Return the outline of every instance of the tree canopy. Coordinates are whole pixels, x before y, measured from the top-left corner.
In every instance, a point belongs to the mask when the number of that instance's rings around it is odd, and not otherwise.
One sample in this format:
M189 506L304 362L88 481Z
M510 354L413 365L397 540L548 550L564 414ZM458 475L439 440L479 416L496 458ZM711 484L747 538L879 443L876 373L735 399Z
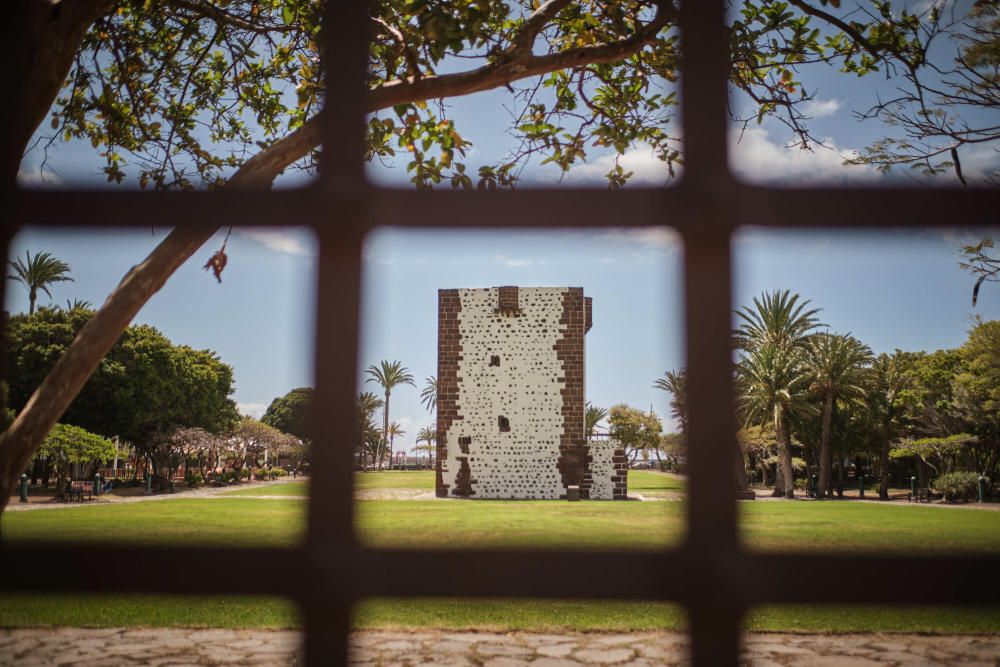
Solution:
M657 450L660 445L660 437L662 430L662 424L658 416L651 412L647 413L623 404L618 404L610 408L608 412L609 431L611 438L621 444L623 448L631 450L633 461L641 451Z
M64 415L63 421L109 437L116 435L139 444L156 432L165 431L174 426L198 426L213 432L226 429L237 417L235 405L230 396L233 391L233 371L212 352L174 344L155 328L147 325L134 325L127 329ZM69 310L42 308L32 316L16 315L10 318L7 332L9 353L5 358L4 376L10 379L10 405L16 412L21 409L79 331L93 315L93 311L80 308Z
M88 464L95 461L107 461L115 456L115 445L110 440L76 426L61 423L55 425L43 442L38 454L46 457L52 464L59 480L59 486L69 473L69 465L76 463Z
M291 390L283 396L275 398L267 408L260 421L265 424L285 433L293 435L302 440L308 440L306 428L306 419L313 395L313 387L299 387Z
M526 160L553 164L564 171L599 152L620 155L637 145L650 149L663 164L665 181L683 159L680 133L673 128L679 72L678 11L673 0L632 0L610 3L522 0L508 2L396 0L371 4L367 157L386 161L402 155L415 186L514 187ZM323 3L300 0L170 0L154 5L133 0L94 2L79 46L67 61L68 74L50 114L49 141L82 139L101 151L108 181L135 179L141 187L182 188L222 186L246 164L266 183L286 167L314 169L319 135L313 122L324 103L335 103L337 94L325 88L319 34ZM734 5L729 28L732 59L729 81L738 98L732 107L733 120L747 124L772 116L788 126L795 146L814 146L805 105L816 93L807 86L812 68L831 65L854 77L878 72L899 83L899 95L861 113L901 130L872 146L855 160L890 168L896 164L916 165L926 171L954 168L961 178L957 148L996 139L998 129L974 116L976 108L995 108L997 99L995 0L976 2L970 11L944 1L918 12L883 0L862 1L854 12L830 0L745 0ZM510 129L518 146L495 163L466 168L471 142L438 100L505 86L512 92ZM630 176L618 163L606 175L610 186L622 186ZM953 52L939 57L930 46L948 42Z

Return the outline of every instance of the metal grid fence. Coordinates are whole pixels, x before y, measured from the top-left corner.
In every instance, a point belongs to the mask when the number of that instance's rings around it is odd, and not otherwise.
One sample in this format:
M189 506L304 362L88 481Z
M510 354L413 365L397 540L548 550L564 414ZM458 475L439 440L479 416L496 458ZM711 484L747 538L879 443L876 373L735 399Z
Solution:
M313 665L346 663L352 604L367 597L451 597L588 598L673 601L688 611L692 657L697 666L737 663L743 614L753 605L780 603L851 604L995 604L1000 598L1000 556L912 556L783 554L751 552L740 543L732 471L736 452L730 376L731 284L730 240L738 226L865 228L987 225L1000 210L998 193L984 190L854 189L777 189L737 183L726 166L728 44L723 0L682 2L683 78L681 83L686 162L682 180L675 188L611 192L538 190L503 193L423 192L378 189L365 182L363 156L367 3L333 0L328 5L325 34L329 90L339 91L326 108L323 168L316 182L304 190L246 193L16 192L3 225L4 248L20 225L119 226L309 225L319 240L318 308L315 362L317 403L331 408L314 426L315 450L306 540L294 548L153 547L46 545L0 546L0 591L280 595L297 601L304 620L306 661ZM417 228L530 227L605 227L622 223L635 227L668 226L683 237L689 406L689 492L686 537L681 545L658 552L612 551L375 549L359 543L353 527L352 451L337 424L354 424L362 241L368 230L384 224ZM263 572L284 574L278 578L254 576Z

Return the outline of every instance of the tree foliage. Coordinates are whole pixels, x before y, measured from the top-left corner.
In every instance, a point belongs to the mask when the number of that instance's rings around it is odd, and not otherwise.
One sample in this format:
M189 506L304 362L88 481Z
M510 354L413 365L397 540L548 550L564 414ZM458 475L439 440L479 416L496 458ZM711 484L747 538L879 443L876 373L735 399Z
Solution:
M673 0L633 0L611 3L517 0L510 2L393 0L371 4L367 158L402 161L417 187L499 188L515 186L526 160L555 165L561 172L599 153L620 156L633 147L645 147L662 162L665 180L682 160L682 145L672 123L677 104L675 83L679 77L678 12ZM63 89L51 111L52 140L85 139L103 154L107 179L118 183L133 176L142 187L173 188L222 185L240 167L265 152L280 156L278 167L314 168L319 135L312 122L324 102L336 103L337 93L326 90L319 52L319 23L324 3L301 0L168 0L154 5L136 0L117 0L92 22L75 54ZM852 13L831 2L746 0L736 5L729 31L732 59L729 82L740 98L733 106L733 119L748 124L771 116L786 124L799 147L814 145L804 105L815 95L806 88L810 67L832 66L856 77L879 71L906 83L903 93L864 114L905 129L895 143L875 146L857 160L883 165L917 161L936 171L932 150L915 151L916 142L973 143L991 135L989 126L974 128L961 108L996 105L996 23L980 10L996 2L975 3L977 10L948 21L941 3L917 15L882 0L865 1ZM511 132L518 145L499 161L470 168L466 161L472 145L445 108L430 101L505 86L511 91ZM942 73L940 64L927 58L931 43L949 39L961 49L953 68ZM631 176L617 160L606 176L611 187L623 186Z
M647 413L623 404L618 404L610 408L608 417L611 438L622 445L627 450L631 450L633 460L643 451L647 452L659 449L662 424L658 416L652 413Z
M60 423L53 428L43 442L38 454L46 458L53 468L58 478L58 488L62 491L64 480L68 477L70 464L89 464L93 462L106 462L115 456L115 445L110 440L76 426Z
M175 426L198 426L212 432L224 431L237 417L235 405L230 396L233 390L233 371L212 352L174 344L155 328L147 325L135 325L128 328L64 415L63 421L109 437L117 435L140 446L155 433L168 431ZM69 311L56 308L42 308L32 316L16 315L9 319L7 334L10 353L5 358L4 376L10 379L10 404L16 412L21 409L82 327L93 315L93 311L78 308Z
M308 440L306 421L313 395L313 389L309 387L294 388L284 395L273 400L261 418L262 423L303 440Z

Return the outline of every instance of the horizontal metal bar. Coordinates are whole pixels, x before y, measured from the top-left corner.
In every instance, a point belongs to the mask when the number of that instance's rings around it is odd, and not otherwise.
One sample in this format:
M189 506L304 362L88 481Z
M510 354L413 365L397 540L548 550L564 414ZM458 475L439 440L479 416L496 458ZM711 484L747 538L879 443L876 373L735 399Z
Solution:
M798 188L776 189L742 185L736 188L731 199L733 223L739 225L755 225L776 227L883 228L973 227L1000 224L1000 189L912 188Z
M267 548L181 547L167 546L141 547L106 545L63 546L52 544L48 545L14 546L6 545L0 549L0 570L6 574L0 579L0 590L8 592L43 592L164 593L184 595L220 595L243 594L292 596L302 589L304 583L293 576L307 559L303 548ZM270 572L291 573L289 577L256 576Z
M32 225L63 227L110 227L133 228L190 226L202 227L245 226L298 226L329 218L325 213L331 200L311 187L299 190L186 192L101 191L60 191L23 190L16 193L4 210L5 224L21 226ZM356 201L349 202L337 201L338 210L358 205Z
M48 592L166 593L208 595L249 593L309 599L326 594L349 599L372 597L463 597L660 600L695 606L711 599L714 604L747 608L756 604L793 603L830 604L919 604L994 605L1000 601L1000 554L909 556L887 556L863 553L830 555L708 551L684 547L660 551L351 549L312 546L292 549L256 548L81 546L66 547L33 545L0 548L0 572L15 573L0 580L0 590ZM247 572L283 572L282 578L260 577L249 587ZM211 577L192 576L192 572L211 572Z
M573 190L527 189L510 192L425 191L382 189L373 194L368 213L372 225L408 227L466 228L546 228L565 227L586 228L603 227L682 226L688 223L697 210L687 191L678 188L640 189L614 191L586 189Z
M974 227L1000 224L1000 190L972 189L886 188L838 188L778 189L736 185L714 194L679 185L672 188L639 188L617 191L586 189L525 189L514 192L419 191L371 188L349 197L336 196L313 187L296 190L173 193L122 191L19 191L6 208L6 225L38 225L68 227L230 226L314 226L346 225L445 228L577 228L670 226L683 233L729 233L737 226L868 228ZM711 206L713 215L703 214Z
M845 555L768 554L750 553L741 556L732 565L744 581L741 586L746 604L787 603L857 604L953 604L1000 605L1000 554L978 555L943 554L900 557L874 554Z

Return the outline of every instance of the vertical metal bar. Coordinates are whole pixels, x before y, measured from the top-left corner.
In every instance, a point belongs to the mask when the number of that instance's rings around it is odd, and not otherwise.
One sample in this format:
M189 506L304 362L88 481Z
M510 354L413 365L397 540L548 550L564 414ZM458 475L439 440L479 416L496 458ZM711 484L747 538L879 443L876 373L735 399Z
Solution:
M367 90L367 59L371 20L369 16L370 2L363 0L329 0L326 5L323 29L325 99L323 113L323 150L320 162L319 186L326 192L343 196L357 196L365 186L364 164L365 120L365 106Z
M720 0L685 0L681 5L681 123L683 128L685 161L682 183L704 192L720 193L730 179L727 164L727 87L729 63L729 46L725 21L725 3Z
M692 655L695 665L736 664L738 657L735 635L739 625L730 627L730 616L737 615L727 594L732 588L731 558L738 550L736 502L736 446L731 379L731 313L729 241L723 226L705 221L713 233L685 238L685 271L687 378L689 415L687 441L689 484L686 549L692 552L693 561L700 564L699 571L691 574L690 602Z
M742 643L743 614L737 609L731 607L717 608L703 604L699 604L689 609L689 615L691 638L691 660L693 665L707 665L712 666L737 665Z
M361 280L362 206L344 206L343 199L353 199L364 193L364 155L369 6L368 1L329 0L323 19L323 72L326 94L323 113L323 147L318 188L330 198L330 206L316 211L320 246L315 351L316 390L312 409L313 461L306 549L310 575L319 586L303 597L306 664L347 664L353 586L347 586L350 554L356 551L353 523L353 444L361 439L355 406ZM325 592L336 597L324 599L315 597ZM328 214L336 211L339 219L331 220Z
M725 20L725 4L722 0L682 1L681 8L682 81L681 86L682 123L685 140L685 166L681 186L703 212L698 226L685 234L685 323L687 356L689 496L686 548L701 566L693 576L689 602L692 660L695 665L737 664L739 647L740 612L725 594L732 573L726 562L739 548L737 533L735 461L736 448L731 377L731 275L729 233L732 224L723 201L732 184L727 165L727 92L729 49Z
M0 223L4 226L0 228L0 246L5 268L9 259L10 244L14 233L14 221L5 215ZM0 286L0 318L0 341L6 341L6 325L7 305L6 298L9 285L8 280L3 280ZM7 345L0 345L0 369L6 368L6 356L8 352ZM0 381L6 380L0 371Z
M355 401L359 340L362 239L359 224L346 224L342 227L319 227L319 259L315 353L316 389L310 417L313 437L307 544L309 580L316 583L316 591L341 592L337 597L319 600L307 595L303 611L305 617L307 664L346 664L347 638L350 630L351 574L347 569L357 549L353 524L353 444L361 440Z

